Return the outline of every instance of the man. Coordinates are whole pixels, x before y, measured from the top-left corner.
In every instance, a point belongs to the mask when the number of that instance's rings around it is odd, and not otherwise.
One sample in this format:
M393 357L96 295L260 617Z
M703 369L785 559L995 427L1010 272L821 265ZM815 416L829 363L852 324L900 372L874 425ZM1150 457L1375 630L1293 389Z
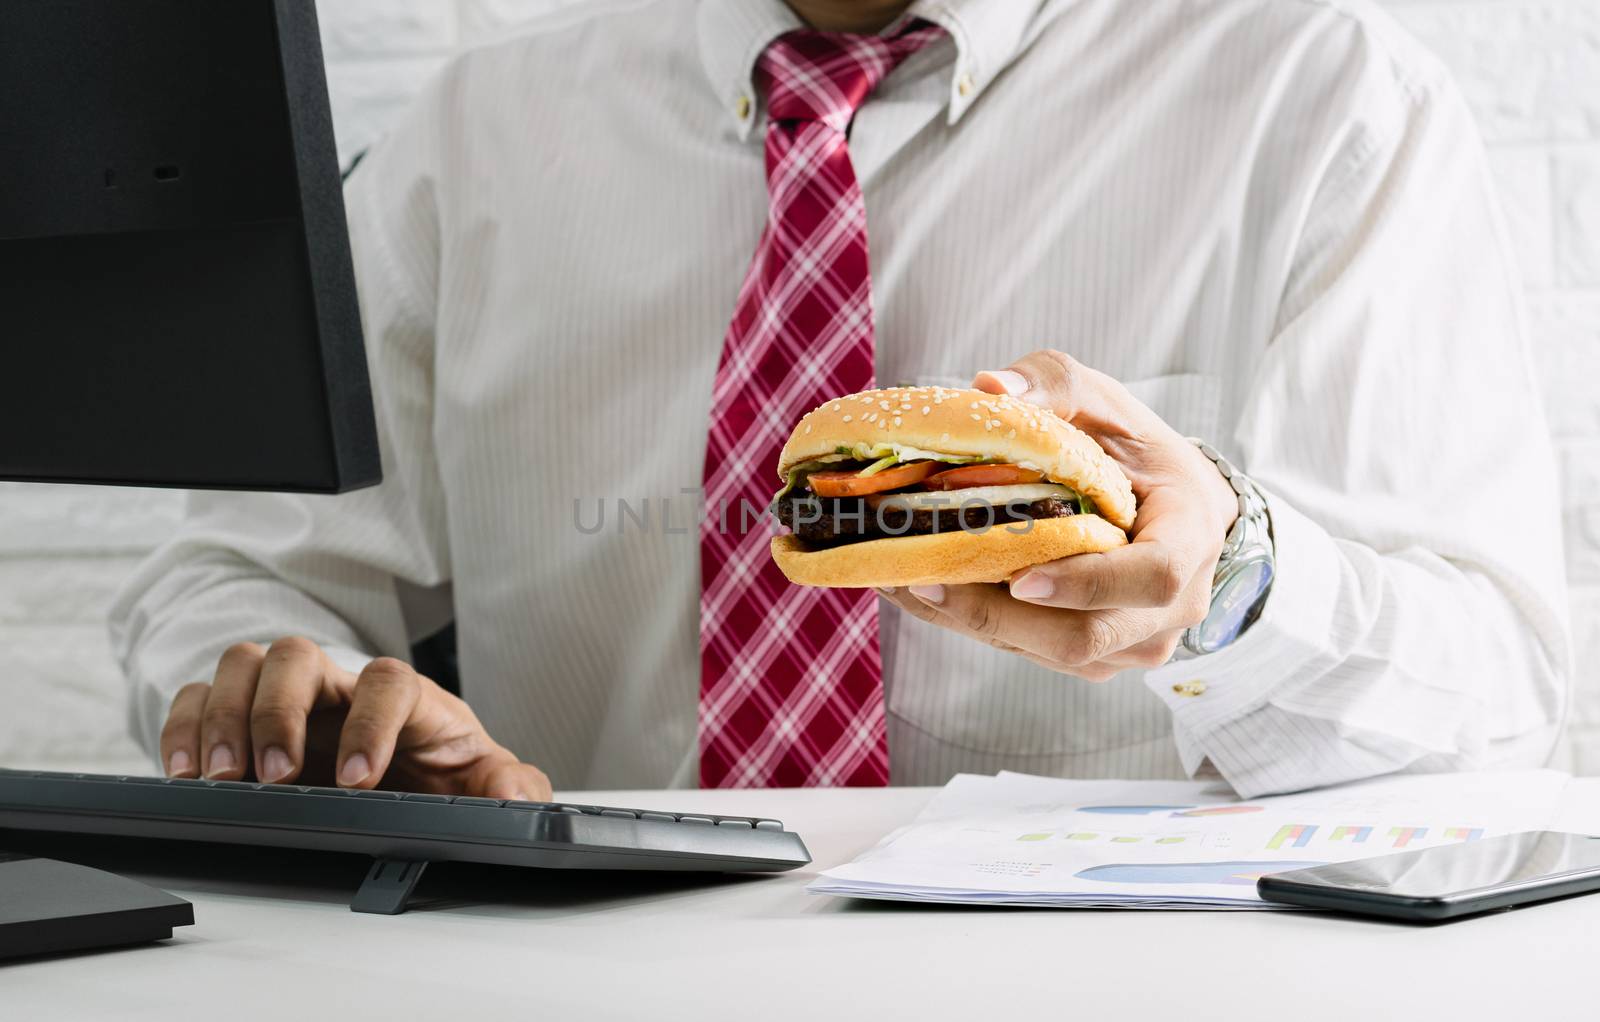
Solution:
M1215 770L1245 796L1393 772L1541 762L1563 711L1566 647L1555 489L1506 242L1468 113L1440 66L1361 0L789 0L657 0L477 51L454 64L352 178L347 198L386 465L382 487L343 497L196 495L184 530L136 575L114 611L140 733L170 773L535 797L564 786L941 782L958 770L1156 777ZM977 386L1050 407L1094 436L1130 475L1142 507L1130 547L1025 571L1005 587L936 587L867 595L776 586L760 534L722 543L692 519L701 498L771 494L776 449L799 412L872 379ZM1208 618L1224 540L1241 511L1232 483L1187 436L1205 438L1255 481L1266 503L1274 582L1248 632L1218 652L1168 663L1184 630ZM454 620L467 706L403 663L410 643Z

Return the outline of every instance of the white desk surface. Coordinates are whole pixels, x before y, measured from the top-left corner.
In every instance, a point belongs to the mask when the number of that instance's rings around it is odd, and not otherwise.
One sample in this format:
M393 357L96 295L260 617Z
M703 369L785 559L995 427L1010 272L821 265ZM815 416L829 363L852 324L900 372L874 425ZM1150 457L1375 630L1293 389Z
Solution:
M346 908L364 865L350 857L303 857L276 870L281 853L251 849L246 866L185 863L183 875L164 871L159 862L102 862L193 900L197 921L166 944L0 965L0 1019L208 1020L415 1019L444 1022L612 1019L957 1019L1016 1022L1245 1019L1352 1020L1578 1019L1600 1017L1600 894L1430 928L1305 913L984 909L855 902L805 894L815 870L847 860L914 815L931 789L837 791L560 793L570 801L782 818L806 839L816 863L787 875L710 883L656 875L614 879L530 870L459 871L436 867L421 881L417 907L398 917L353 914ZM1581 795L1568 826L1578 829L1600 818L1599 780L1573 786Z

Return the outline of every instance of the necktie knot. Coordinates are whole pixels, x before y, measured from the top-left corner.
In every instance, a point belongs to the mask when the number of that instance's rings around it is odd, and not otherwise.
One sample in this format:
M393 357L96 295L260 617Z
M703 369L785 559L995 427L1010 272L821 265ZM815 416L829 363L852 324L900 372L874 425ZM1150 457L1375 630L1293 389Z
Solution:
M769 121L816 121L843 133L856 111L876 87L901 61L943 33L939 26L915 21L906 31L891 37L871 36L803 30L787 33L770 44L758 61L758 80L766 92Z

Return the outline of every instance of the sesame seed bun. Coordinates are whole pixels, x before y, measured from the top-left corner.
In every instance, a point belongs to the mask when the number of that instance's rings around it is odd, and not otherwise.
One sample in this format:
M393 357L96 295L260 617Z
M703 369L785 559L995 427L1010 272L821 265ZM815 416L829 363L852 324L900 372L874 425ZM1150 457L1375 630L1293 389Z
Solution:
M1020 569L1082 553L1101 552L1125 545L1137 511L1131 485L1117 464L1089 436L1047 410L1028 403L975 390L923 387L867 391L827 402L801 419L779 457L778 474L784 481L794 465L836 454L838 447L886 444L1025 465L1093 500L1097 513L1042 519L979 531L960 530L871 540L815 549L791 534L772 539L771 556L790 581L800 585L851 588L1003 582Z
M777 469L781 481L795 464L834 454L839 446L897 444L925 450L1026 464L1043 473L1046 478L1090 497L1100 515L1125 532L1133 526L1136 507L1131 485L1117 464L1089 436L1044 408L1016 399L975 390L919 387L872 390L828 401L801 419L782 451Z
M930 584L1002 583L1023 568L1082 553L1104 551L1128 544L1127 537L1120 529L1095 514L1036 520L1011 526L1026 532L1012 532L1000 524L983 532L962 530L873 540L814 550L792 535L775 536L771 542L771 556L790 581L800 585L840 588L883 588Z

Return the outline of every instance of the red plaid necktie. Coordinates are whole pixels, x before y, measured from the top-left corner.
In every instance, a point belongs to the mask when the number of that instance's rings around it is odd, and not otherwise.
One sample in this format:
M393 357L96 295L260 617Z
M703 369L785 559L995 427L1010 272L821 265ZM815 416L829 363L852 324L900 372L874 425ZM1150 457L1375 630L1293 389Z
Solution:
M769 126L765 145L770 217L739 295L715 379L704 478L708 514L701 532L701 784L706 787L883 785L889 775L875 592L792 587L771 560L765 519L746 521L745 507L764 510L775 488L777 458L796 420L826 400L874 386L874 341L864 200L847 151L846 129L859 105L900 61L942 33L937 27L915 22L905 33L889 38L801 31L783 35L759 60L758 77L767 97Z

